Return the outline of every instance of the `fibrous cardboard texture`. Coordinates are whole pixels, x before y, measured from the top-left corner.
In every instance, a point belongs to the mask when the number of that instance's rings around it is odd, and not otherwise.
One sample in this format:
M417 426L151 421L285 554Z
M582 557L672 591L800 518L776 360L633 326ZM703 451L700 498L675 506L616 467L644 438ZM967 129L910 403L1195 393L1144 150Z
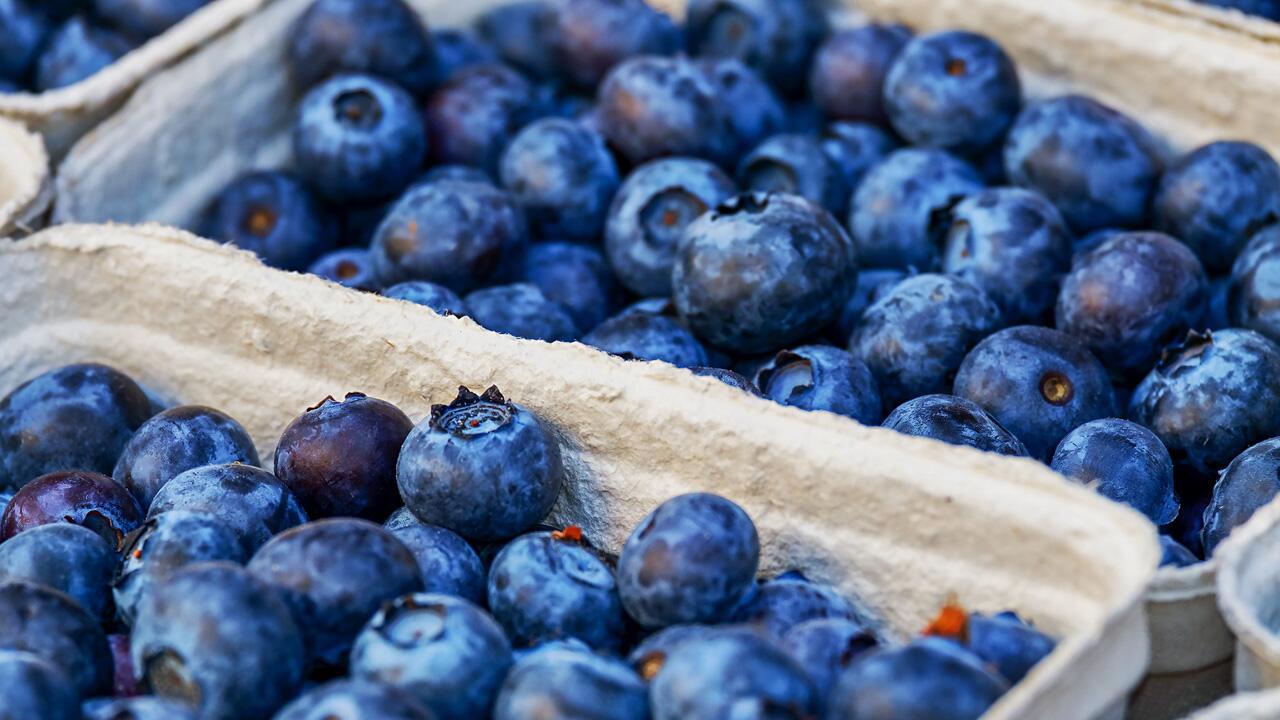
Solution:
M1280 599L1280 510L1280 498L1256 512L1248 522L1235 530L1217 549L1219 603L1224 617L1237 639L1235 674L1236 688L1241 691L1280 688Z
M0 118L0 153L3 153L4 162L0 164L0 237L22 236L38 229L49 207L52 197L52 179L48 156L41 138L16 122Z
M51 155L56 158L63 156L77 140L99 122L115 111L140 82L186 55L250 15L269 0L215 0L176 25L85 80L70 86L36 94L30 93L0 94L0 115L20 121L44 137Z
M916 633L950 596L978 611L1017 610L1063 642L988 714L990 719L1082 720L1112 708L1139 681L1147 662L1148 643L1141 599L1160 555L1152 527L1137 514L1068 482L1032 460L1005 458L861 425L837 416L786 408L664 364L626 362L582 345L521 340L485 331L466 318L441 317L419 306L344 289L318 278L268 269L250 255L160 227L63 226L0 248L0 298L11 311L0 315L0 395L40 372L71 362L95 360L117 366L169 401L216 406L241 421L269 460L278 435L293 417L325 396L358 391L395 402L417 421L464 384L478 390L493 384L550 423L563 449L568 480L554 519L580 525L593 541L614 552L645 513L670 496L697 490L719 492L743 505L761 529L764 576L793 568L836 585L856 601L886 637L901 639Z

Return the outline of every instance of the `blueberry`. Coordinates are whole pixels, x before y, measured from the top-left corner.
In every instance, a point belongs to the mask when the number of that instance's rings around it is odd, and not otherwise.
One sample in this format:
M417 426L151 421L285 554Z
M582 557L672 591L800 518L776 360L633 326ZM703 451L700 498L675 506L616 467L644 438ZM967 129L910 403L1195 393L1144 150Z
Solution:
M535 720L539 718L573 718L577 720L645 720L649 719L647 689L643 681L629 668L618 660L589 652L564 649L551 649L528 656L517 662L502 686L493 711L494 720Z
M496 50L503 61L534 77L549 78L556 72L550 46L550 27L553 17L552 3L545 0L533 0L500 4L482 14L477 21L476 30L485 41Z
M78 690L70 684L65 674L55 665L35 654L12 650L0 650L0 704L7 718L38 718L42 720L81 720L81 714L77 699Z
M435 52L431 36L417 13L402 0L317 0L308 8L291 31L287 49L287 59L294 78L304 86L316 85L330 76L347 73L356 73L380 76L414 93L421 93L429 89L436 79Z
M110 473L130 437L152 413L151 403L138 385L126 375L104 365L77 364L49 371L22 384L0 401L0 489L16 490L40 475L61 470L79 469Z
M885 131L874 125L856 122L835 122L822 129L822 144L824 151L844 177L847 190L852 193L858 188L867 173L899 147L898 142Z
M36 62L34 77L34 88L41 92L57 89L73 85L98 73L132 50L132 44L124 37L104 28L93 26L82 16L77 16L65 22L49 36Z
M856 121L886 125L888 121L883 94L885 79L894 60L911 39L912 31L901 25L869 24L835 33L821 46L814 59L809 78L810 92L816 103L828 117L837 120Z
M133 667L131 655L131 646L129 634L109 634L107 638L113 661L113 695L118 698L130 698L140 696L143 692Z
M307 521L307 516L293 493L270 472L244 464L227 464L198 467L179 474L162 487L153 499L147 518L152 519L170 510L183 510L216 515L227 524L248 551L252 552L277 533Z
M106 637L96 619L70 597L51 588L24 581L11 581L0 586L0 650L13 650L29 652L50 663L62 671L82 698L107 692L111 689L112 660Z
M46 39L52 30L49 19L36 7L32 7L27 0L0 0L0 25L6 32L6 41L0 51L0 78L15 83L24 83Z
M523 338L550 342L571 341L578 337L579 331L574 320L565 307L547 298L537 286L529 283L518 283L477 290L466 296L465 301L474 320L483 327L492 331Z
M943 151L922 149L904 149L893 152L885 160L868 171L853 196L849 224L863 266L932 269L938 261L938 244L934 237L945 213L966 197L982 189L983 184L976 171L966 163Z
M1280 492L1280 438L1273 438L1249 447L1235 458L1220 475L1213 489L1212 499L1204 514L1203 543L1206 556L1212 555L1218 545L1230 535L1233 530L1248 521L1257 510L1271 502Z
M1079 96L1067 96L1031 104L1022 111L1009 133L1004 152L1006 169L1013 184L1037 190L1057 206L1070 225L1080 233L1111 227L1124 228L1140 226L1147 222L1147 211L1163 166L1153 139L1144 128L1123 114L1090 98Z
M982 288L1001 310L1005 323L1034 323L1042 321L1053 307L1061 277L1069 270L1072 253L1072 236L1058 210L1038 193L1017 188L995 188L979 192L960 202L951 213L942 256L942 266L945 271L968 280Z
M627 663L647 682L652 680L659 672L672 652L682 644L714 634L718 628L707 625L685 624L669 626L650 635L633 648L626 658Z
M537 105L534 87L515 70L500 64L488 64L462 70L432 95L424 109L433 164L456 163L478 167L496 177L502 154L515 133L534 117Z
M399 283L383 290L382 294L386 297L401 300L429 308L437 314L463 317L469 314L464 301L455 293L446 287L427 281L414 280Z
M883 426L903 434L929 438L955 445L970 446L983 451L1019 457L1028 455L1027 450L1021 441L980 406L970 400L946 394L932 394L915 398L897 407L884 421Z
M981 342L965 357L956 374L954 394L978 404L1023 442L1032 457L1047 460L1064 436L1077 427L1092 420L1114 416L1116 409L1114 394L1103 365L1074 337L1048 328L1019 326L995 333Z
M1263 18L1280 21L1280 4L1273 0L1194 0L1200 3L1219 7L1235 9L1245 13L1256 15Z
M357 680L344 679L332 681L309 690L290 703L274 716L274 720L429 720L434 717L426 708L408 694L391 686L380 683Z
M327 199L337 202L358 202L389 198L401 192L417 177L427 150L426 133L412 97L398 86L371 76L357 75L339 75L312 89L301 102L293 130L293 153L298 172Z
M931 720L976 720L1009 689L1006 681L986 668L978 657L948 640L937 638L921 638L899 648L877 650L864 655L842 674L830 699L830 715L841 718L919 718Z
M844 215L851 190L846 184L846 175L825 151L822 141L813 135L785 134L771 137L744 157L738 167L737 178L740 187L745 191L798 195L826 209L834 215Z
M211 0L94 0L94 9L99 17L132 36L142 38L149 38L162 33L209 3Z
M1174 164L1163 176L1154 199L1152 211L1156 228L1186 243L1197 255L1210 273L1230 270L1233 261L1255 231L1280 220L1280 165L1263 148L1248 142L1215 142L1197 149Z
M352 289L367 291L376 291L383 286L375 271L374 260L369 250L362 248L344 248L324 255L308 268L309 273Z
M867 365L876 378L885 406L893 407L924 394L945 392L951 384L957 370L971 348L1001 325L999 309L978 286L962 278L946 275L924 274L904 279L883 293L864 313L849 342L852 354Z
M813 717L818 705L816 694L801 666L777 643L746 629L726 627L677 645L652 682L650 692L653 720L708 720L720 718Z
M335 248L337 242L333 220L320 202L302 182L287 173L269 171L245 174L230 184L216 197L206 214L202 232L212 239L232 244L255 253L268 265L288 270L302 271L321 255Z
M671 17L651 7L643 0L556 0L551 2L545 31L547 44L559 75L579 86L589 89L594 88L612 68L626 59L640 55L670 55L682 49L683 41L680 30Z
M712 623L725 620L752 586L759 559L759 541L754 524L742 509L727 499L712 494L694 493L675 497L663 503L641 521L624 545L617 565L617 580L623 605L631 616L645 627L658 628L680 623Z
M822 410L846 416L864 424L877 424L883 416L879 392L876 381L868 367L849 353L838 348L821 345L808 345L777 353L756 375L756 385L766 397L780 404L811 411Z
M668 156L690 156L721 162L729 161L739 141L727 98L721 94L717 80L689 59L645 56L626 61L614 68L601 85L598 98L601 129L612 146L633 165Z
M689 225L680 243L672 277L675 304L680 314L698 336L723 349L740 353L766 352L811 335L836 318L853 285L857 269L857 257L849 237L826 211L798 197L752 193L731 200Z
M502 157L500 175L503 184L517 199L526 212L532 231L544 238L561 238L573 241L590 242L599 237L604 225L605 215L619 184L619 175L615 161L600 136L579 123L567 119L549 118L532 123L515 136Z
M446 164L435 166L427 170L413 185L416 186L438 181L446 180L483 183L493 185L495 180L485 171L476 167L460 164Z
M514 537L546 516L559 494L563 472L559 446L543 423L530 411L505 399L495 386L479 397L462 387L452 404L433 406L431 416L412 430L403 447L396 473L399 487L409 509L423 522L440 525L474 541L491 541Z
M760 585L748 601L743 603L735 610L732 621L747 625L779 641L794 627L803 622L819 619L855 619L854 608L831 587L811 582L803 578L776 578Z
M820 707L825 708L826 702L842 671L868 651L877 647L878 642L860 622L844 618L818 618L795 624L782 638L783 647L799 663L815 690Z
M643 313L624 313L607 320L582 338L582 342L628 360L662 361L681 367L692 367L708 364L707 351L693 334L676 320L666 316Z
M713 378L725 384L755 396L761 396L761 392L752 380L732 370L710 367L692 367L688 369L695 375Z
M590 331L606 319L618 300L620 293L613 274L603 254L595 248L571 243L551 242L532 245L524 257L520 274L522 281L537 286L545 297L561 305L572 317L577 327L583 331Z
M753 69L735 59L703 59L698 61L698 66L716 88L722 101L730 109L729 122L733 132L735 151L731 154L734 159L756 147L767 138L788 128L788 121L794 119L795 113L788 111L768 83Z
M395 468L401 445L413 427L412 421L392 403L350 392L342 401L327 398L292 421L283 432L277 445L274 460L275 475L296 497L310 518L345 516L381 521L400 503L395 482Z
M1189 549L1170 536L1161 534L1159 538L1162 550L1161 568L1167 567L1182 568L1198 564L1201 560L1194 555Z
M1064 281L1058 296L1056 311L1056 327L1081 339L1119 379L1134 380L1146 373L1158 358L1162 347L1186 332L1202 316L1207 292L1207 280L1199 261L1186 246L1167 236L1157 233L1141 232L1118 235L1083 256Z
M50 473L39 477L26 485L13 496L0 520L0 543L32 528L47 524L67 522L86 527L103 537L113 549L118 549L124 536L141 523L143 514L138 504L125 488L108 477L97 473L80 471Z
M180 406L165 411L153 417L142 425L126 445L113 471L113 478L131 492L142 508L146 510L158 489L180 472L206 465L238 462L256 466L261 463L252 439L240 424L222 412L204 406Z
M499 62L499 57L495 49L473 32L452 28L431 31L432 43L435 53L435 85L441 85L450 81L461 71L472 67Z
M249 571L261 581L280 591L293 613L298 627L307 629L304 640L314 661L323 666L336 667L341 665L361 627L383 603L422 589L423 581L415 556L392 533L368 521L351 518L333 518L308 523L280 533L260 548L247 566Z
M109 590L118 560L114 547L90 530L67 523L55 523L32 528L0 544L0 582L25 581L45 586L67 594L96 619L107 619L111 608L111 595Z
M425 280L441 284L458 293L463 293L496 280L523 251L528 239L524 216L514 196L487 183L441 180L414 186L394 206L375 233L370 252L379 278L386 286L407 280Z
M189 706L172 700L150 696L109 699L103 704L92 709L86 708L84 712L84 720L197 720L197 716Z
M1174 467L1168 452L1157 436L1149 430L1130 421L1112 418L1092 421L1073 430L1059 444L1052 458L1051 468L1067 477L1092 488L1112 500L1127 504L1145 515L1156 525L1163 525L1172 521L1178 512L1179 503L1174 491Z
M129 626L135 622L143 597L175 570L197 562L222 561L241 563L248 559L248 553L231 526L214 514L174 510L155 515L127 536L122 547L122 559L114 585L113 594L119 617Z
M1230 326L1242 327L1254 330L1274 341L1280 341L1280 269L1280 225L1267 228L1253 237L1236 259L1226 289L1227 318L1218 318ZM1211 294L1213 300L1221 297L1216 294ZM1216 282L1213 288L1221 288Z
M1076 239L1072 248L1072 261L1071 266L1073 270L1079 266L1092 250L1121 235L1126 234L1127 231L1113 228L1105 228L1100 230L1096 230Z
M604 236L605 250L620 283L637 294L650 296L669 295L671 291L671 273L679 241L688 225L706 212L732 197L736 190L733 181L713 164L700 160L684 158L669 158L642 165L626 178L615 197L607 219Z
M825 12L821 4L812 0L691 0L687 12L687 28L689 49L697 56L737 59L754 68L773 85L790 94L798 94L803 90L813 56L829 31Z
M920 36L908 42L895 59L887 75L884 87L884 103L893 128L912 144L972 154L999 142L1013 122L1021 106L1021 87L1014 63L1000 46L984 35L960 30Z
M135 666L153 694L193 706L200 718L227 720L267 718L301 689L305 659L302 635L277 592L238 565L221 562L196 563L175 571L143 598L132 633L132 653Z
M352 678L385 683L406 691L429 709L438 720L466 720L486 716L512 663L511 648L499 625L484 611L468 601L443 595L417 594L400 598L386 605L375 614L358 636L351 655Z
M1011 684L1019 683L1033 667L1052 652L1057 642L1025 622L1016 613L1002 612L989 617L978 613L971 614L967 622L967 648L982 660L995 668Z
M902 280L909 276L902 270L887 268L872 268L859 272L853 290L845 302L839 318L827 331L833 340L841 344L845 344L859 325L867 308L886 294Z
M479 604L484 602L486 578L485 568L476 552L456 533L441 527L420 523L405 509L398 521L389 520L384 526L412 552L419 566L424 583L424 592L455 596Z

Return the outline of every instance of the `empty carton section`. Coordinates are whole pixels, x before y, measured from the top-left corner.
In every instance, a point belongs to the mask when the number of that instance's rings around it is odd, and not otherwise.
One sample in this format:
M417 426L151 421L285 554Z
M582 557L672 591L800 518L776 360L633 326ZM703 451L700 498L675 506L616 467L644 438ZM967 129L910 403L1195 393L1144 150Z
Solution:
M1273 501L1254 515L1246 524L1238 528L1217 552L1219 604L1227 623L1235 634L1237 641L1235 672L1235 685L1239 691L1280 688L1280 596L1275 592L1280 580L1280 566L1275 562L1280 549L1280 501Z
M0 146L6 160L0 167L0 237L22 236L39 228L49 207L52 194L52 183L48 156L41 137L16 122L0 118Z

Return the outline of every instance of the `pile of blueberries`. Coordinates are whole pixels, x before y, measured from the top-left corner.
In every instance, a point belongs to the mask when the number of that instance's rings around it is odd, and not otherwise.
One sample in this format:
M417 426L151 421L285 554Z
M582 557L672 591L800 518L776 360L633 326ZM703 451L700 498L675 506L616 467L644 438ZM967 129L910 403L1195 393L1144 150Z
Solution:
M578 527L542 526L565 482L561 451L545 422L492 387L479 397L465 388L416 426L396 405L356 393L309 408L284 428L268 472L243 426L222 412L201 405L158 409L133 379L105 365L79 364L53 370L26 382L0 401L0 491L0 546L0 718L32 720L258 720L639 720L977 718L1055 647L1054 641L1009 612L988 616L948 605L920 637L896 646L882 644L850 603L833 588L792 572L757 582L760 547L756 528L743 509L719 495L691 494L668 499L640 522L615 558L593 546Z
M293 171L256 172L231 183L210 207L204 233L255 251L268 263L470 318L489 329L525 338L581 342L628 359L665 361L797 408L829 411L906 433L1039 461L1142 512L1163 530L1167 565L1193 565L1280 488L1280 265L1280 166L1264 149L1246 142L1213 142L1169 163L1159 142L1134 120L1093 99L1076 95L1025 103L1017 68L1000 46L978 33L946 32L916 37L902 26L869 25L836 31L810 0L692 0L684 26L639 0L553 0L506 4L483 15L473 30L430 30L402 0L317 0L293 28L288 56L299 87L309 87L296 116Z
M1280 21L1280 0L1194 0L1202 4L1238 10L1245 13L1272 20Z
M0 93L14 93L24 91L42 92L72 85L95 74L149 39L159 34L208 3L210 0L0 0L0 34L5 40L0 46Z

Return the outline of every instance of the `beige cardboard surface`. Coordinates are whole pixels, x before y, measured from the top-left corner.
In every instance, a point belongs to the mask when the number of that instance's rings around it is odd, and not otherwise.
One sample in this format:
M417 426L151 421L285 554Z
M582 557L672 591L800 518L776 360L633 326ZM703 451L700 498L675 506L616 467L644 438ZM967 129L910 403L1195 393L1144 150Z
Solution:
M0 118L0 152L5 160L0 165L0 237L14 237L24 235L39 228L51 203L53 186L48 155L41 137L16 122Z
M1225 620L1235 634L1237 641L1235 684L1239 691L1280 688L1280 637L1276 631L1280 626L1280 561L1280 499L1259 510L1245 525L1236 529L1217 551L1219 604Z

